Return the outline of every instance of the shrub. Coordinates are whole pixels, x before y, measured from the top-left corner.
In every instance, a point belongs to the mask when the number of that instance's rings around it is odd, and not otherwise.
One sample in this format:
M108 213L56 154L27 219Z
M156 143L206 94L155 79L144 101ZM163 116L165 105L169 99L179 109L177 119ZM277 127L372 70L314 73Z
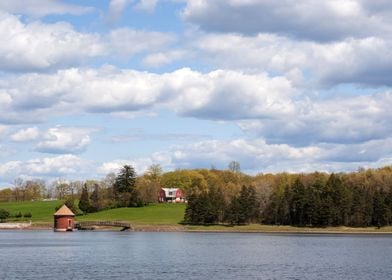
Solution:
M0 209L0 222L5 222L6 220L10 215L10 213L4 209Z
M24 215L24 218L31 218L32 216L31 212L26 212L28 213L24 213L23 217Z
M15 213L15 218L21 218L22 217L22 213L19 211L16 215Z

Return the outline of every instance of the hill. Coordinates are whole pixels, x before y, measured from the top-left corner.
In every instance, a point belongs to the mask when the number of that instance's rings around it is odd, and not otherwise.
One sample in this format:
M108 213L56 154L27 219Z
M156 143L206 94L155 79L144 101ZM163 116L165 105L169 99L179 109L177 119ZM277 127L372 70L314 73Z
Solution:
M99 212L76 217L76 220L83 221L87 220L91 221L98 220L117 220L128 221L134 224L173 225L178 224L184 218L185 204L153 204L148 206L139 208L120 208L101 211ZM5 209L12 214L16 214L20 211L23 214L29 212L32 214L32 221L35 223L52 223L56 206L62 205L62 201L58 200L54 201L43 201L21 202L0 202L0 209Z

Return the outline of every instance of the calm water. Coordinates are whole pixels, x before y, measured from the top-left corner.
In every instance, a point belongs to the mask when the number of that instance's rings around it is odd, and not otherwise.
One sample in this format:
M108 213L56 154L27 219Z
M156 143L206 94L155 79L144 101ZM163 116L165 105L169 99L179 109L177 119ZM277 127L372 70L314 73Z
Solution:
M153 279L332 279L392 279L392 236L291 235L218 233L130 233L108 232L83 232L65 233L18 231L0 231L0 279Z

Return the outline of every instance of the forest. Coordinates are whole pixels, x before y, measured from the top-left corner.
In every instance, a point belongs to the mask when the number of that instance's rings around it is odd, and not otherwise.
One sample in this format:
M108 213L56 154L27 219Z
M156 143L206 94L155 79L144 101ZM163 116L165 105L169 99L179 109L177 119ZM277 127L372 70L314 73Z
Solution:
M372 226L380 227L392 224L392 165L376 169L367 169L361 168L353 172L339 173L316 172L295 174L285 173L248 175L240 171L239 163L231 162L227 170L209 169L181 169L164 173L159 165L152 165L145 173L138 176L132 166L124 166L117 174L111 173L101 180L72 181L58 180L49 184L41 180L28 180L16 179L13 187L0 189L0 201L23 201L57 199L63 200L76 212L80 214L100 211L106 209L121 207L142 207L152 203L157 203L159 190L163 187L180 187L186 195L187 203L183 222L189 224L228 224L237 225L253 223L317 227L338 226L363 227Z

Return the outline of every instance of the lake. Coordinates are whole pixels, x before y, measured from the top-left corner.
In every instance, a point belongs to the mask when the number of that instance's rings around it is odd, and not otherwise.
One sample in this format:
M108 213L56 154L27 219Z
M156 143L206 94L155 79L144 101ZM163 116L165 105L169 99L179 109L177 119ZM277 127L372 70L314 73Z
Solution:
M392 236L368 235L320 235L225 233L190 233L180 232L166 233L124 232L88 232L56 233L48 231L0 231L0 279L212 279L357 279L392 279Z

